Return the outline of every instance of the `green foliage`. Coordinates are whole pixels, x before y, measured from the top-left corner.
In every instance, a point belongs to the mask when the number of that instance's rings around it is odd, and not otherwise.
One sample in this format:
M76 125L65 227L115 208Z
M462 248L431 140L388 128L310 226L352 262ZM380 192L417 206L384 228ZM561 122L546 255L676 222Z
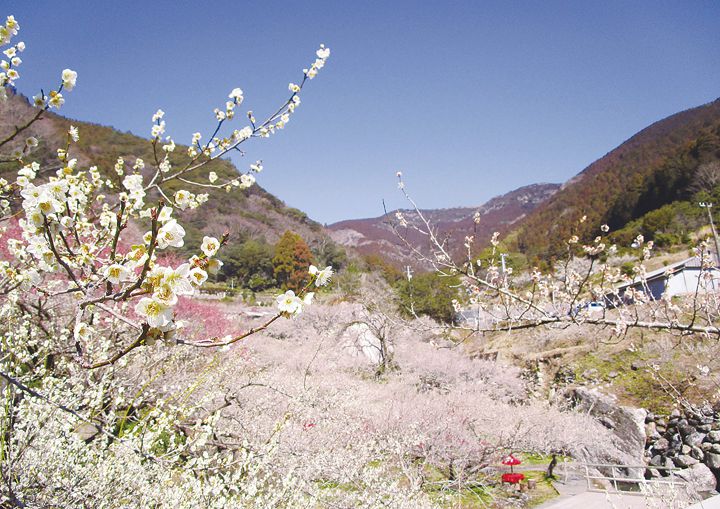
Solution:
M226 278L236 278L239 286L256 291L264 290L275 285L273 260L274 254L274 247L261 240L250 239L240 244L230 244L223 249L223 273Z
M415 274L410 280L400 280L395 287L400 303L400 309L403 314L411 315L413 310L416 314L428 316L440 322L455 323L455 311L451 301L459 297L457 287L460 282L458 277L443 277L434 272Z
M404 278L404 274L401 270L381 256L376 254L369 254L364 256L364 261L369 271L374 271L379 272L388 283L392 286L398 283Z
M332 266L335 271L338 271L344 267L347 263L347 255L343 247L337 244L328 238L324 237L312 244L311 250L318 266L322 268L328 266Z
M517 252L510 251L502 243L493 251L492 247L485 248L480 253L475 256L475 260L480 260L481 266L487 268L492 263L499 267L502 265L502 259L501 254L505 254L505 264L506 268L511 269L516 272L524 270L528 268L528 259L524 254Z
M274 277L281 286L282 290L289 290L299 291L305 284L308 280L308 268L313 262L313 255L305 241L297 234L288 230L283 235L275 246L275 254L272 260Z
M333 289L338 291L346 298L353 298L359 296L362 283L362 277L363 271L360 266L353 262L350 262L339 272L335 276L332 281L332 285Z

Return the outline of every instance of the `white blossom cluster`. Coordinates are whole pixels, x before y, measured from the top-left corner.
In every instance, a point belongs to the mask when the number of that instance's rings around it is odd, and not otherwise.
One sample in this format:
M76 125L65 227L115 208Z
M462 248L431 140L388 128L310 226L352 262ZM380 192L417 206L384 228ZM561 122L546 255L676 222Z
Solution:
M0 140L4 163L17 165L17 174L0 180L0 390L0 505L79 507L307 507L313 486L292 471L275 469L277 440L249 443L220 453L213 445L217 416L203 414L218 392L214 391L188 402L186 396L200 390L197 382L178 389L178 396L149 387L150 380L132 371L147 361L156 371L147 377L160 377L188 348L164 348L169 342L201 348L225 346L256 332L254 328L238 336L203 338L202 324L190 323L179 309L223 266L219 256L229 235L205 236L194 255L184 260L172 257L171 250L186 246L186 231L177 211L190 211L211 200L211 189L248 189L263 169L261 160L251 164L246 172L228 177L211 170L202 178L207 166L248 140L268 136L284 128L300 103L299 93L307 79L313 79L329 57L329 50L322 45L300 84L292 87L290 96L275 113L260 123L247 111L247 124L223 135L225 123L234 119L245 98L241 88L232 89L224 106L213 111L216 123L206 143L198 131L189 147L178 154L161 109L152 116L151 157L123 154L110 169L88 166L78 144L83 133L71 124L61 146L49 147L57 159L44 165L33 159L44 140L35 124L47 110L60 108L77 83L77 72L63 69L57 88L33 96L33 115ZM25 44L14 40L21 26L9 15L0 30L4 58L0 62L0 99L5 100L18 79ZM327 285L333 270L310 268L310 283L285 307L279 306L275 318L294 316L313 301L311 288Z

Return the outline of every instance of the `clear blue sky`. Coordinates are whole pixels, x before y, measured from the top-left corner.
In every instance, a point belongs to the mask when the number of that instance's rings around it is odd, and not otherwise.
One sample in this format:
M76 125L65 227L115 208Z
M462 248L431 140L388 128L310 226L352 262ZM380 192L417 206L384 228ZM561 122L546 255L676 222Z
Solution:
M165 109L169 135L186 144L195 130L210 134L213 107L222 105L230 90L239 85L245 92L245 107L261 115L287 96L287 82L299 80L301 69L311 62L319 42L333 50L327 66L302 94L303 104L286 130L274 138L252 142L245 160L234 159L242 167L261 157L266 167L258 182L271 192L321 222L381 215L381 198L392 208L404 205L396 189L395 172L402 169L412 193L423 207L473 206L519 186L535 182L563 182L650 123L678 111L714 100L720 95L720 2L590 1L543 2L431 1L159 1L86 1L36 0L2 4L19 20L27 47L17 87L27 95L56 82L63 67L78 70L78 87L68 95L63 114L148 136L151 116L158 107Z

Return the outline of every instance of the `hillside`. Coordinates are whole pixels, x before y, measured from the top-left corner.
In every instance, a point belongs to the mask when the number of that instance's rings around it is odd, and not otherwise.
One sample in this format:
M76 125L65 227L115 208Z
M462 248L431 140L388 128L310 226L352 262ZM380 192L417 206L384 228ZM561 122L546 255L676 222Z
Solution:
M176 212L187 228L186 247L196 249L203 234L218 236L227 230L231 235L231 245L252 238L274 243L287 229L293 230L309 241L317 241L325 236L320 224L310 219L302 212L288 206L257 184L245 191L234 189L229 194L221 190L209 189L210 201L195 211ZM110 127L69 119L47 111L40 120L24 133L21 142L29 135L37 137L41 143L27 160L40 162L43 168L55 169L58 162L52 150L56 147L65 146L67 131L71 124L79 128L80 141L71 147L70 154L84 166L96 165L104 176L118 182L113 168L118 157L123 157L131 166L137 156L147 161L152 160L152 149L149 141L129 133L124 133ZM17 95L4 102L0 102L0 135L9 133L37 112L23 96ZM211 163L203 170L203 176L214 170L221 179L235 174L237 170L229 160L218 160ZM178 145L171 158L174 166L181 164L186 158L187 146ZM6 176L18 170L16 163L0 163L0 175ZM168 183L166 191L172 192L181 187L176 183Z
M597 234L600 224L607 223L614 230L619 228L651 211L677 200L686 199L697 191L696 170L702 165L720 158L720 100L672 115L649 126L589 166L568 182L548 200L525 217L515 230L516 248L534 259L548 259L563 252L565 240L575 233L585 240ZM580 226L578 221L584 214L588 220Z
M478 207L472 207L422 210L423 214L438 231L440 236L447 239L450 250L457 255L463 252L464 236L474 235L478 246L486 245L494 232L506 233L519 220L553 195L559 188L559 184L535 184L520 188L492 199ZM350 247L365 255L380 255L395 265L414 264L415 260L411 256L407 249L393 231L390 224L395 221L395 210L386 216L373 218L342 221L329 226L333 240L346 247ZM401 229L410 242L421 248L427 246L427 239L410 227ZM418 223L419 219L415 214L408 211L402 211L409 224ZM473 215L479 211L482 216L478 225L474 224Z

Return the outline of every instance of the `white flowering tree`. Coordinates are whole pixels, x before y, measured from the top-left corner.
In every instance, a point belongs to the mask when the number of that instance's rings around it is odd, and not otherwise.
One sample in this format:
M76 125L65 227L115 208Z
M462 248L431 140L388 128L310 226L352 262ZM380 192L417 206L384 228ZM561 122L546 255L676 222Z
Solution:
M184 246L185 229L173 215L174 209L196 208L207 201L209 195L181 189L168 197L166 184L176 181L202 189L244 189L256 182L253 173L262 170L258 162L248 172L221 183L215 171L203 176L202 171L207 164L235 150L252 138L270 136L285 126L300 103L299 94L307 80L314 78L329 57L329 49L321 46L311 67L304 70L301 84L289 84L290 98L263 122L257 122L251 111L247 115L248 125L222 136L223 128L233 119L245 96L239 87L231 91L223 107L213 110L217 121L209 140L203 143L201 133L195 133L187 150L187 163L174 168L168 155L177 149L174 140L165 134L164 112L160 109L152 116L151 139L153 162L136 159L131 169L120 157L113 169L121 179L122 189L116 189L97 167L81 168L71 154L80 134L75 126L68 129L66 145L56 150L61 168L53 175L39 183L40 165L32 160L32 150L39 141L29 136L11 155L20 168L15 182L2 181L4 219L19 216L10 205L18 192L22 209L20 221L21 235L17 238L6 238L13 260L3 260L2 294L7 295L16 290L35 293L40 301L65 299L74 318L72 333L80 364L90 369L114 363L136 347L161 337L194 346L224 346L242 339L245 335L221 338L185 338L178 334L182 324L174 309L179 296L192 295L223 263L215 257L227 242L228 234L204 238L196 256L175 267L164 265L158 256L165 250ZM77 72L65 69L58 89L36 95L32 100L38 113L0 142L0 147L7 147L49 109L59 109L64 102L63 92L71 92L76 84ZM6 21L2 42L10 47L3 52L11 61L3 61L2 91L16 83L24 43L11 44L19 29L18 23L10 16ZM312 295L297 296L289 292L279 300L279 316L299 314ZM124 235L129 223L142 224L142 219L149 220L150 228L140 239L130 239L131 248L122 249L128 242ZM313 266L311 285L320 286L326 283L332 269L317 270ZM132 330L134 339L125 344L117 339ZM112 348L103 347L98 338L111 339Z
M566 258L545 274L535 267L526 274L516 274L503 264L498 232L491 237L491 256L485 261L478 259L473 235L465 236L464 257L450 251L447 241L423 214L405 188L402 173L398 171L399 188L411 205L412 221L401 212L397 212L393 226L395 232L420 263L444 277L461 277L464 302L454 301L457 313L470 306L476 314L476 319L465 322L462 328L481 333L537 328L542 326L563 328L574 324L613 330L620 337L633 328L666 331L678 334L697 334L720 337L720 294L717 290L720 276L716 268L716 259L710 249L711 239L702 240L693 250L701 272L687 295L677 298L665 291L659 299L654 297L649 285L647 263L653 252L653 241L646 241L641 234L632 242L632 270L630 274L622 270L617 257L618 247L608 240L609 227L601 225L593 241L584 245L575 234L566 241ZM407 240L406 228L417 230L428 241L426 246L415 245ZM674 273L670 268L663 276L670 279ZM481 214L475 213L474 222L481 222ZM578 223L586 222L583 215Z
M162 482L186 471L175 469L191 453L185 432L178 432L178 420L199 408L192 405L165 406L159 398L136 431L127 430L128 404L123 418L118 412L124 389L137 390L118 374L119 363L126 367L129 354L155 345L203 348L227 347L267 327L280 318L297 316L312 300L311 288L327 285L333 269L310 267L310 283L298 294L288 292L278 297L276 315L240 334L201 337L202 327L187 327L178 304L181 298L192 296L223 265L218 257L230 237L227 232L205 237L192 258L172 264L166 253L184 245L185 229L174 215L175 210L195 209L208 201L210 189L241 190L252 186L263 165L255 162L247 172L223 179L206 167L255 138L268 138L285 127L300 104L300 91L324 66L331 52L321 44L311 65L303 70L301 82L288 84L289 97L265 119L258 121L252 112L240 116L247 124L237 129L229 128L245 98L240 88L232 89L222 107L214 109L215 122L205 142L200 132L194 134L180 166L170 156L179 148L167 133L163 110L154 113L150 129L151 161L135 158L132 165L120 157L113 168L83 167L74 153L82 132L70 126L63 145L56 148L57 168L44 168L33 157L40 140L28 134L47 111L60 109L78 80L76 71L64 69L57 88L39 93L31 99L35 112L0 138L0 162L17 167L15 178L0 179L0 243L6 246L0 266L0 387L3 403L0 418L0 460L3 486L0 503L23 506L45 490L57 490L59 485L29 471L25 460L34 454L60 455L59 471L72 468L66 461L95 464L109 480L126 460L128 473L149 460L146 482ZM15 42L21 25L10 15L0 27L0 42L4 48L0 76L0 100L5 101L19 79L25 42ZM261 474L263 463L246 450L244 457L232 457L247 467L232 474L235 483L255 470L256 492L269 475ZM198 491L188 499L219 489L230 498L248 496L224 491L231 478L218 478L214 470L198 481ZM88 449L82 446L82 425L103 437L103 446ZM38 421L57 424L51 434L36 438ZM203 417L194 427L198 437L210 431ZM289 497L267 491L269 507ZM168 183L178 184L185 187L170 193ZM213 465L228 459L212 457ZM133 234L145 226L146 233ZM47 447L29 447L43 442ZM187 479L196 476L190 468ZM118 178L108 178L113 170Z

